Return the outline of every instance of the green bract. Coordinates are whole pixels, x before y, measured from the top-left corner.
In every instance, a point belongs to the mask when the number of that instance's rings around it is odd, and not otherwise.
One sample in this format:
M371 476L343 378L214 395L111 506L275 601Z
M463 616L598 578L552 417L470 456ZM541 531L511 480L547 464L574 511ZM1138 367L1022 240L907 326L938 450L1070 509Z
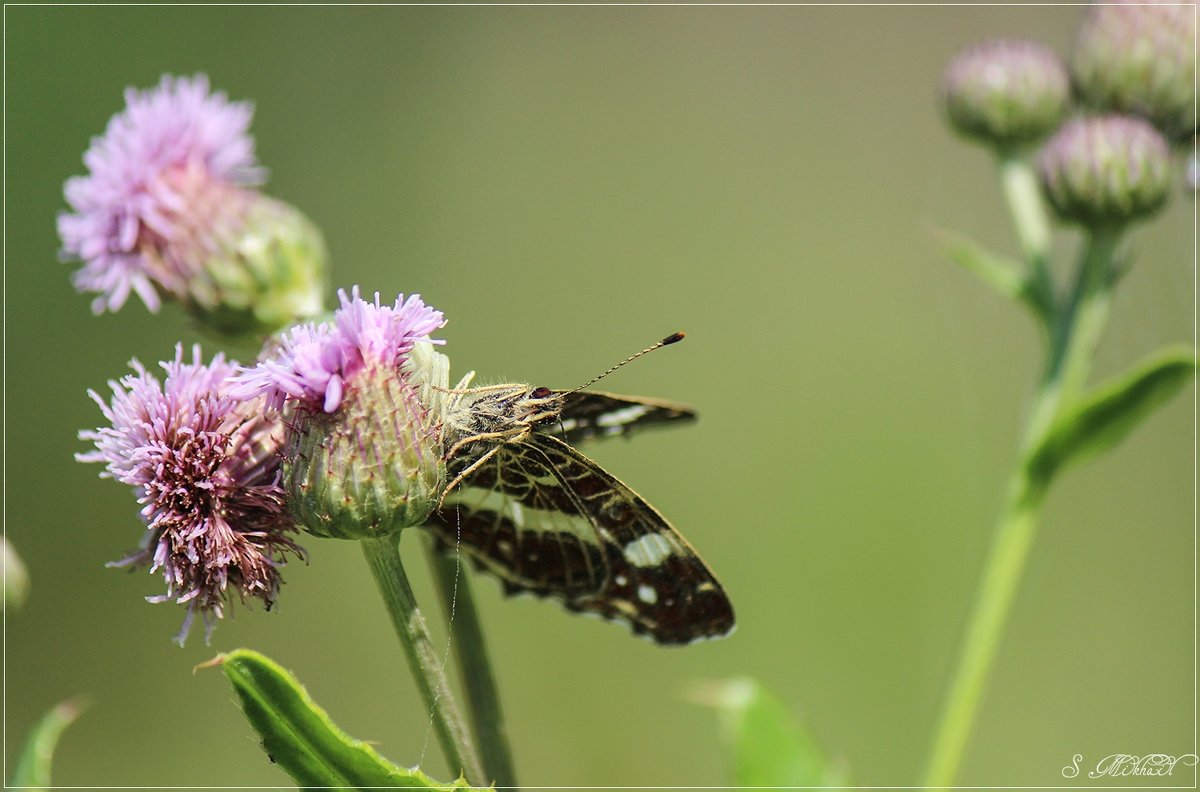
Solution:
M212 229L208 253L187 285L187 308L205 328L230 336L258 336L275 332L296 322L312 318L323 311L323 294L327 284L326 250L320 231L294 207L258 194L247 194L249 202L243 217L229 226Z
M1066 112L1070 86L1066 67L1054 52L1035 42L1023 40L992 40L966 50L950 62L944 74L942 91L945 109L951 125L963 135L991 145L1010 147L1036 142L1057 127Z

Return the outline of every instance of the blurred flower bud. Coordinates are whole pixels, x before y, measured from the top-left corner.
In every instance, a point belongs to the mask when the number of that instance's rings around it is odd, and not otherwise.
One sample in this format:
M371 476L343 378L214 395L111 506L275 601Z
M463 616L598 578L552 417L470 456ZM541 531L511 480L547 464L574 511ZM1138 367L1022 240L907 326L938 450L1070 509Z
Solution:
M78 290L98 293L93 311L118 310L135 291L151 311L157 311L163 298L178 300L209 329L233 336L271 332L320 312L326 268L324 246L318 230L293 208L262 196L254 187L264 181L248 131L253 108L210 92L206 77L182 78L164 77L156 89L126 92L126 109L112 118L103 136L94 139L84 158L89 174L67 180L64 192L73 212L60 214L58 222L63 258L83 260L83 266L73 277Z
M341 303L332 324L306 324L290 330L259 364L239 377L242 396L266 395L267 404L284 413L289 429L288 447L284 454L284 479L291 515L309 532L318 536L351 539L381 537L424 522L435 506L446 477L442 449L443 393L448 386L448 362L433 350L429 334L445 324L441 313L426 306L415 294L390 306L362 301L356 288L351 296L339 291Z
M1045 145L1039 159L1039 174L1048 200L1063 219L1090 227L1124 224L1153 214L1163 206L1169 196L1171 167L1169 150L1166 141L1154 127L1142 119L1128 116L1101 116L1074 119L1063 126Z
M4 596L4 610L14 609L22 605L26 597L29 586L29 580L27 571L23 562L7 539L6 535L0 535L0 564L3 570Z
M1007 148L1036 142L1058 126L1065 114L1069 95L1069 79L1065 65L1053 51L1036 42L1024 40L994 40L979 44L962 52L951 61L944 73L942 91L946 111L951 125L963 135L990 145Z
M1145 0L1113 2L1089 7L1078 35L1072 59L1072 70L1079 93L1084 102L1096 109L1138 115L1151 120L1173 143L1188 141L1196 131L1195 98L1195 53L1197 30L1194 6L1159 4Z

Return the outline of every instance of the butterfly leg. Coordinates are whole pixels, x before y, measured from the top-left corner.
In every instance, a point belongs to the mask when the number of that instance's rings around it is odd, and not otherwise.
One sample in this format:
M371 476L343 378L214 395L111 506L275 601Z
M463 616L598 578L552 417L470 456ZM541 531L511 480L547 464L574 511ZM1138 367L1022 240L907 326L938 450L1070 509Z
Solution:
M457 456L461 449L473 443L487 441L497 441L497 445L510 442L519 442L525 439L531 432L528 426L519 425L515 427L491 432L476 434L462 439L455 443L444 455L447 460L452 460Z
M452 479L450 483L446 486L437 504L437 508L441 509L448 494L468 476L477 469L498 453L501 447L500 445L496 445Z

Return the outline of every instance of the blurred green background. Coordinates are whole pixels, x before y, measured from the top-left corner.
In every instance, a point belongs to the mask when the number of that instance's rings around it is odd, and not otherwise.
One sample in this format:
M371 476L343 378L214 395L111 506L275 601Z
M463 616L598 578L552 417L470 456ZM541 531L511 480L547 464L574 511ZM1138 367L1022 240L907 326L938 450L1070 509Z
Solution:
M162 72L210 74L214 86L257 103L254 131L272 194L302 207L326 232L338 285L420 293L451 320L444 333L456 372L570 387L678 327L689 340L613 375L607 389L689 401L703 414L697 427L593 447L594 456L666 512L720 574L741 621L732 639L669 651L536 600L504 601L490 580L477 585L525 785L708 785L728 782L714 716L683 699L689 682L738 674L757 676L806 721L830 753L847 761L859 785L915 784L1038 368L1037 337L1026 317L939 256L927 231L931 223L964 230L1003 250L1015 251L988 156L954 139L940 120L935 90L944 62L960 48L991 35L1036 36L1066 55L1082 8L954 7L248 7L6 7L7 530L33 576L29 604L6 618L5 744L8 760L37 716L62 698L83 694L92 706L59 746L58 785L288 785L257 747L222 675L191 668L221 650L248 645L292 668L344 728L398 761L445 775L439 752L357 547L310 539L311 563L291 566L277 611L238 609L208 645L196 634L183 651L171 642L183 609L142 602L162 581L103 567L136 545L140 531L131 493L73 460L77 431L101 421L85 391L198 338L173 305L155 318L133 299L120 314L94 318L56 259L61 187L130 86L152 86ZM1108 458L1068 475L1055 490L960 781L980 785L1054 785L1073 754L1189 752L1193 745L1194 394L1190 389ZM1194 327L1193 204L1177 192L1168 213L1134 235L1137 263L1119 291L1096 373L1113 373L1165 342L1191 339ZM415 536L403 542L422 600L433 606ZM1078 238L1061 232L1064 255Z

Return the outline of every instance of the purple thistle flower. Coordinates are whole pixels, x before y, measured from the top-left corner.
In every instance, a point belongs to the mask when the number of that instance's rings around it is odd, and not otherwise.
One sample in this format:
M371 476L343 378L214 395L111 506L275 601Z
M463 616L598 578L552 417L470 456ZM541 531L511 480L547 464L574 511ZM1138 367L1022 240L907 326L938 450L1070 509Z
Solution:
M375 367L398 368L417 342L429 340L428 335L446 324L443 314L425 304L418 295L399 296L393 306L382 305L377 291L372 304L362 300L357 285L349 297L343 289L338 291L341 307L334 312L334 324L307 324L296 327L284 334L278 347L265 359L236 378L239 385L234 394L247 398L264 395L268 407L279 411L288 398L296 400L310 410L331 413L339 408L348 383L361 371Z
M204 74L193 78L164 76L158 87L145 91L125 90L126 108L111 119L103 136L94 138L84 158L89 175L68 179L64 192L73 212L61 214L57 220L65 258L80 258L85 264L73 277L78 290L100 293L91 306L96 313L119 309L133 290L151 311L158 311L161 291L180 296L198 265L196 255L180 255L180 248L193 248L217 224L217 218L239 210L248 199L239 188L263 182L264 172L256 165L253 140L247 132L253 111L250 103L229 101L223 93L211 93Z
M182 645L198 612L206 625L206 639L235 592L243 599L254 596L270 607L280 588L279 570L288 552L303 557L303 550L287 535L296 529L287 514L284 491L280 485L280 447L284 441L283 425L263 414L261 401L244 402L230 395L229 379L237 367L218 354L208 366L202 363L199 346L193 349L192 363L185 363L181 344L173 361L161 363L167 377L161 382L134 359L134 373L109 383L113 393L110 404L93 391L88 392L111 425L81 432L79 438L93 442L96 450L76 455L79 461L105 463L104 476L134 487L147 528L141 550L113 566L149 566L152 573L162 571L167 593L149 598L153 602L172 600L188 606L187 615L177 641Z

